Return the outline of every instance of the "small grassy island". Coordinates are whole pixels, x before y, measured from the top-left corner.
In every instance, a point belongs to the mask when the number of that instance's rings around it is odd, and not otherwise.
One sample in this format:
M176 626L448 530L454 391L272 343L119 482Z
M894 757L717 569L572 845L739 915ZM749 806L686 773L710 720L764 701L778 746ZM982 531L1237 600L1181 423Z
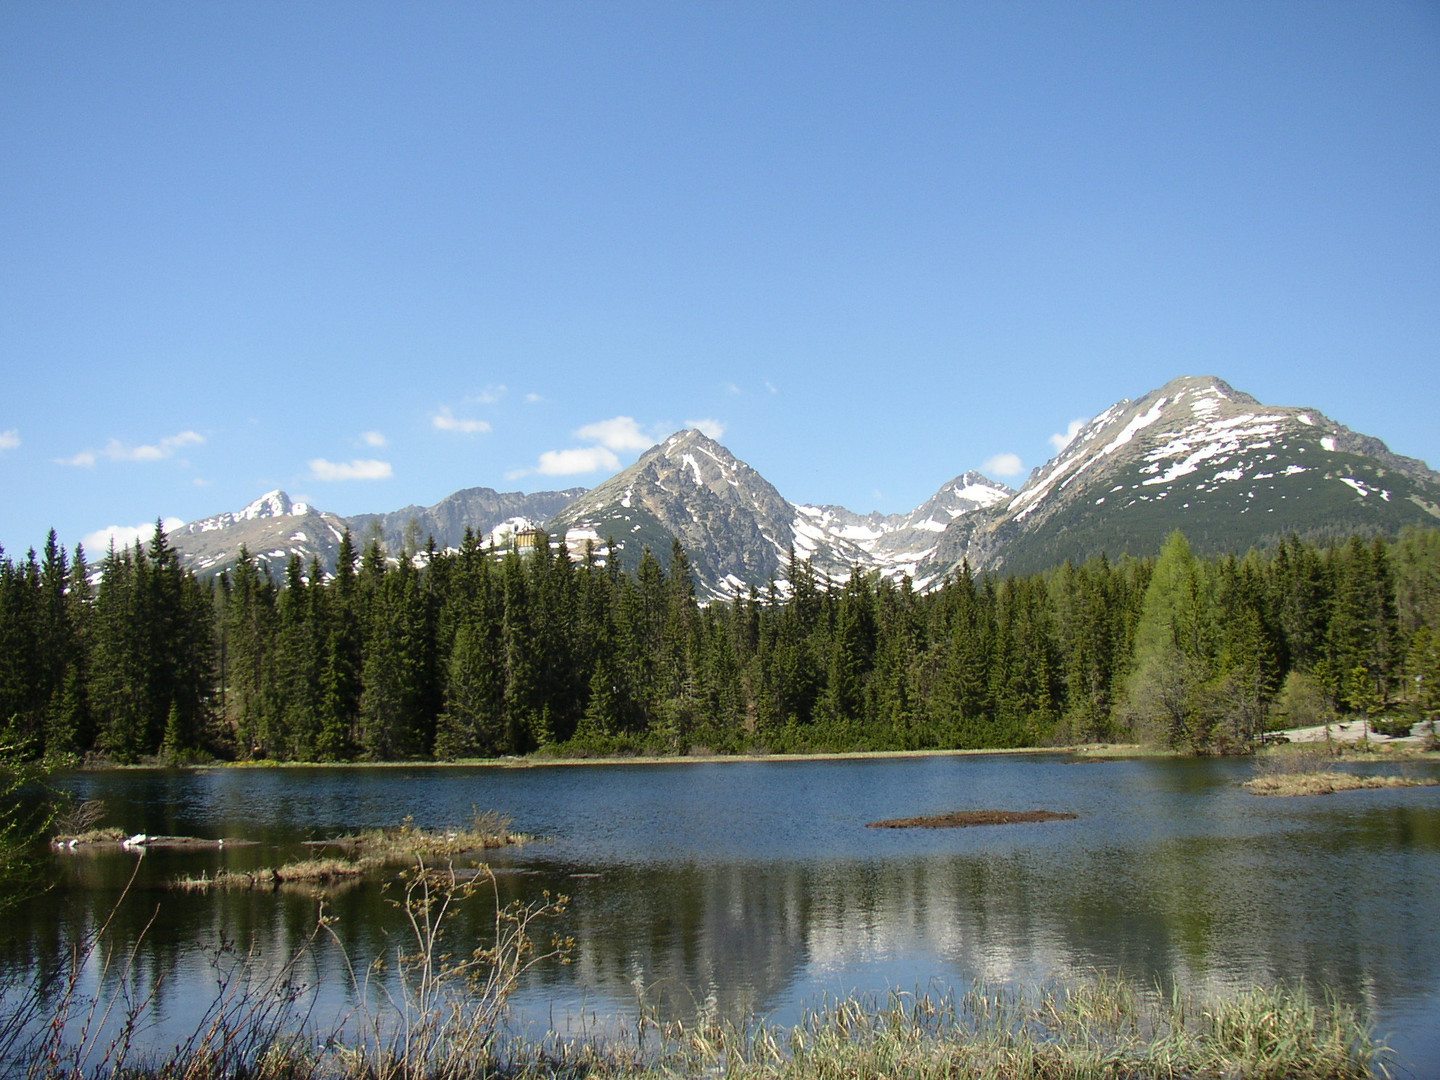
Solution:
M1331 770L1258 776L1244 783L1245 789L1257 795L1276 796L1298 796L1324 794L1353 790L1429 786L1436 786L1440 782L1432 778L1420 778L1390 775L1384 776L1363 776Z

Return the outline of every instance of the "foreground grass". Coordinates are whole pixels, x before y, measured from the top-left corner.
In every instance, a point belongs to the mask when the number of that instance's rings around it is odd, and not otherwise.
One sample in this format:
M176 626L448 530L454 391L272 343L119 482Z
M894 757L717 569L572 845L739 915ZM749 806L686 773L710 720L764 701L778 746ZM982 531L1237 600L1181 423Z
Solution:
M443 1038L415 1029L386 1042L351 1041L268 1025L263 1038L207 1039L164 1057L114 1069L115 1061L81 1074L33 1060L24 1075L39 1080L114 1075L143 1080L448 1080L485 1077L543 1080L660 1080L702 1076L749 1080L1153 1080L1176 1078L1242 1080L1356 1080L1385 1074L1385 1055L1355 1011L1329 997L1318 1003L1303 992L1280 988L1242 992L1220 1000L1156 999L1122 980L1105 979L1023 992L977 989L957 999L894 994L885 999L852 998L833 1001L789 1029L760 1025L728 1025L709 1020L665 1025L643 1018L635 1036L610 1041L549 1039L540 1044L508 1039L466 1023L464 1009L438 1009ZM241 1055L227 1052L231 1044L245 1048Z
M690 1056L664 1064L668 1072L724 1071L726 1076L758 1080L973 1077L977 1080L1035 1080L1136 1077L1352 1078L1370 1076L1381 1055L1355 1013L1331 1000L1319 1007L1303 993L1280 989L1248 991L1223 1000L1197 1003L1178 997L1166 1002L1149 1001L1124 980L1101 980L1023 992L974 991L957 1000L894 995L882 1004L854 998L829 1005L789 1032L761 1031L747 1041L706 1039L702 1032L690 1032Z

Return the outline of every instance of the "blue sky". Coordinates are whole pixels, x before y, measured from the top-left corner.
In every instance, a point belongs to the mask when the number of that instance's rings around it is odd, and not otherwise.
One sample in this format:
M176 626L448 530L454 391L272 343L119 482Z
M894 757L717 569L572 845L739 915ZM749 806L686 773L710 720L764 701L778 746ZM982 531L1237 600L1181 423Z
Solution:
M618 3L5 4L0 12L0 544L17 556L54 526L67 546L101 529L234 510L273 487L343 514L433 503L463 486L533 491L597 484L670 430L702 424L794 500L903 512L971 467L1018 486L1069 423L1183 374L1215 374L1270 404L1308 406L1440 466L1440 6L1432 2L1158 3Z

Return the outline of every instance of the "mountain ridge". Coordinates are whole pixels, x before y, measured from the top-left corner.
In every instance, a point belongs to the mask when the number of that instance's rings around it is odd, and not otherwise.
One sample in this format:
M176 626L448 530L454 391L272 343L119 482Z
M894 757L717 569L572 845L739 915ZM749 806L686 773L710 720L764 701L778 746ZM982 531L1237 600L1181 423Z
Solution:
M439 550L459 546L467 527L483 535L518 519L545 520L586 490L582 488L528 494L476 487L459 490L431 507L410 506L387 513L366 513L344 517L290 499L282 489L266 493L237 512L224 512L177 527L170 536L186 565L202 573L217 573L234 565L242 543L258 563L278 573L293 554L307 564L317 558L325 572L333 572L343 534L348 530L357 548L378 540L389 553L418 549L433 537Z
M432 536L439 550L457 547L467 527L502 547L519 529L542 526L580 555L588 545L632 568L647 546L664 562L675 539L684 547L703 597L723 599L785 580L791 556L810 561L821 578L843 579L855 568L928 588L966 564L977 573L1027 573L1096 555L1149 555L1178 527L1202 554L1262 546L1292 532L1308 538L1347 532L1395 532L1409 524L1440 525L1440 476L1423 461L1392 453L1383 441L1340 425L1316 409L1265 405L1214 376L1182 376L1134 400L1122 399L1088 422L1049 461L1033 470L1018 492L972 471L961 473L908 514L857 513L840 506L790 502L758 471L697 429L678 431L595 488L526 494L479 487L461 489L433 506L341 518L271 491L240 511L215 515L175 530L174 543L190 567L214 573L233 563L240 542L273 570L294 554L332 571L340 537L348 527L358 547L378 538L390 553L415 552Z

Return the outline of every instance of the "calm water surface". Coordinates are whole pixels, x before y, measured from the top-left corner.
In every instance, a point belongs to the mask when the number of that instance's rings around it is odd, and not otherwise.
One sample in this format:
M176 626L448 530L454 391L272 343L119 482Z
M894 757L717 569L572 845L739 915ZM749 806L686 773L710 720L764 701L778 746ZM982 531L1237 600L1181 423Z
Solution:
M1396 1051L1402 1074L1440 1077L1440 788L1377 790L1302 799L1260 799L1238 788L1250 771L1245 762L1152 760L1077 762L1062 754L867 760L516 768L351 768L75 773L65 783L81 797L105 799L112 822L135 832L253 839L260 845L204 853L56 857L60 886L19 915L0 944L0 961L10 973L47 971L121 901L110 931L118 944L133 944L161 990L151 1036L158 1045L193 1023L195 1005L213 995L217 949L253 950L268 963L294 954L315 924L317 900L301 892L186 895L162 887L175 874L274 864L305 853L303 841L414 818L421 827L461 824L475 808L499 810L542 840L494 859L506 897L532 899L548 888L573 897L563 928L579 942L574 964L538 970L519 998L522 1022L571 1032L622 1024L643 1004L675 1017L692 1014L708 1000L723 1013L790 1021L829 993L964 989L975 978L1019 984L1113 970L1156 985L1206 991L1277 981L1325 985L1364 1008ZM361 885L328 901L346 953L363 961L402 942L400 917L378 885ZM867 821L985 807L1068 811L1076 821L945 830L874 830ZM307 957L303 973L339 1009L349 993L339 948L324 945ZM1434 763L1374 766L1436 776ZM456 932L477 939L484 929L478 914Z

